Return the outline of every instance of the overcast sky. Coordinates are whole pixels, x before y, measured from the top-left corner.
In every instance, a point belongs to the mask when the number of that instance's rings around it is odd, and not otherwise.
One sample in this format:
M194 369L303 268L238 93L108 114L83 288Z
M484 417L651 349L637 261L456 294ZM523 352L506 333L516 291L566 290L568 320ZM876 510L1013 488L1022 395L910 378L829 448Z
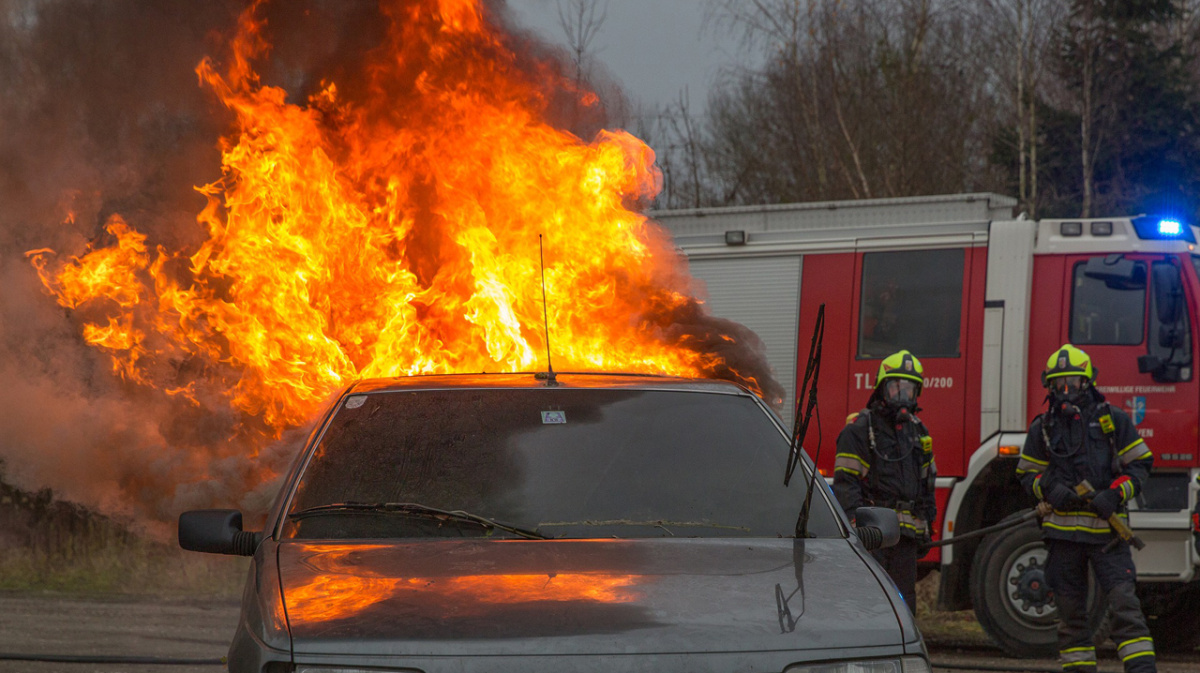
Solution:
M593 56L604 64L620 83L635 108L640 102L648 111L656 106L662 108L677 101L686 88L693 111L701 111L707 100L708 92L722 68L750 58L727 31L716 30L705 22L708 0L598 0L608 11L591 49ZM566 44L565 33L560 25L558 7L560 0L508 0L508 5L522 24L537 31L553 43Z

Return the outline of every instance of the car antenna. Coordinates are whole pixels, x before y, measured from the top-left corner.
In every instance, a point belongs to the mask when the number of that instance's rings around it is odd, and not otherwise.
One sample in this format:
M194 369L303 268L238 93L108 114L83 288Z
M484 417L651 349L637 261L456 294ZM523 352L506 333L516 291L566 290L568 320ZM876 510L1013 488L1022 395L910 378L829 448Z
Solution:
M551 358L550 336L549 332L545 281L544 266L544 256L542 240L543 236L539 232L539 256L541 276L541 284L543 299L543 311L547 356L547 387L553 387L558 385L555 374L552 367Z
M823 348L824 318L825 303L819 306L803 382L797 400L792 441L784 483L788 485L796 467L800 462L800 452L812 416L817 407L817 385ZM819 410L817 414L818 431L817 450L813 460L814 466L796 528L796 538L807 538L807 526L816 478L819 473L817 466L821 447ZM800 412L800 407L804 400L807 392L807 402L803 417ZM810 379L813 385L809 388Z

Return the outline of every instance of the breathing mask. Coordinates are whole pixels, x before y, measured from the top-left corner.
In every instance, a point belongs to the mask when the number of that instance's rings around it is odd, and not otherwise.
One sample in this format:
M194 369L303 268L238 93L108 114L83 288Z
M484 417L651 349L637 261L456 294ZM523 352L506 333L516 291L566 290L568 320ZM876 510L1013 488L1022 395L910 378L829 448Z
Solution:
M911 380L899 378L889 378L884 381L881 387L881 396L886 405L900 417L910 415L917 405L918 384Z
M1079 408L1088 400L1088 378L1081 375L1070 375L1068 376L1059 376L1049 380L1049 387L1054 407L1066 412L1077 413Z

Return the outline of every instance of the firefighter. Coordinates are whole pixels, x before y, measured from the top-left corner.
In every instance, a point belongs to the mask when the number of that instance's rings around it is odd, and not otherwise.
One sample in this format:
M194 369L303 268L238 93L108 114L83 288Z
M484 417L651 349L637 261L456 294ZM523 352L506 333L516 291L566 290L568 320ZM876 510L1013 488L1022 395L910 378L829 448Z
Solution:
M897 510L902 537L896 546L872 552L895 582L911 611L915 614L915 589L918 558L922 555L919 548L931 538L930 526L936 517L934 486L936 470L929 433L917 416L917 401L923 386L923 371L920 361L907 350L900 350L881 361L875 387L864 409L849 416L846 425L838 436L833 489L841 505L853 521L855 509L861 506L880 506Z
M1067 343L1051 354L1042 377L1049 409L1032 422L1016 470L1025 490L1054 508L1042 521L1042 531L1048 550L1044 577L1053 594L1059 613L1058 641L1063 671L1073 673L1095 673L1097 668L1095 650L1087 613L1088 564L1108 597L1112 611L1111 635L1127 673L1155 673L1157 656L1135 589L1135 569L1128 543L1109 544L1114 535L1109 524L1109 516L1127 517L1125 503L1141 491L1154 457L1125 412L1106 403L1103 395L1095 388L1095 371L1087 353Z

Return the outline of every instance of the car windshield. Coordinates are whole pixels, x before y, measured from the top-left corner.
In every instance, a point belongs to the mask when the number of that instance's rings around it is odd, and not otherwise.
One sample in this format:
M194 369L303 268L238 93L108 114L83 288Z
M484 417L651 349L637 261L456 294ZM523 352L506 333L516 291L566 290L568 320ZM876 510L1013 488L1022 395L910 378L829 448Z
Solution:
M807 483L798 473L789 488L782 485L789 442L765 411L748 396L685 391L544 388L518 389L466 389L381 392L345 397L331 420L301 478L285 523L285 537L316 539L473 536L581 538L793 536ZM842 537L842 530L826 499L815 494L809 535Z

